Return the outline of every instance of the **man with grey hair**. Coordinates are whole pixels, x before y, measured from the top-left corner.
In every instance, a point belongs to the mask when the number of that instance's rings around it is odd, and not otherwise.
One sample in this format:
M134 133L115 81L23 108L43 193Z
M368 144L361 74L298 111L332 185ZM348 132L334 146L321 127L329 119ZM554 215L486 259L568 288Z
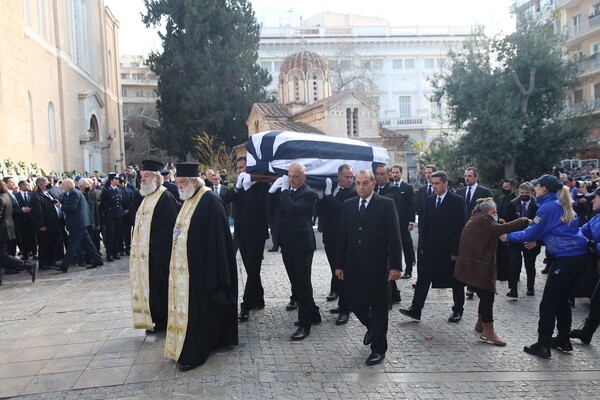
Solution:
M174 225L179 210L178 203L166 188L162 185L163 177L160 172L163 163L152 160L143 160L140 175L140 194L143 198L136 213L133 228L129 266L131 296L134 328L145 329L147 334L157 333L165 330L167 325L168 284L169 269Z
M303 164L296 162L289 167L288 174L280 178L281 192L281 208L279 238L278 242L282 249L282 257L292 288L292 298L296 298L298 302L298 329L290 338L295 341L305 339L310 333L311 325L321 323L319 310L314 301L311 277L312 260L316 245L312 222L317 196L315 192L305 183L307 176L305 168Z
M89 268L95 268L104 264L100 255L92 241L87 228L93 225L91 215L88 204L82 193L78 190L74 190L74 181L71 179L64 179L61 184L64 196L60 207L65 216L66 229L68 233L68 242L67 251L60 266L55 268L64 273L68 271L71 260L76 254L77 250L82 246L86 253L90 255L92 264Z
M527 242L525 243L509 243L510 261L509 286L510 291L507 293L507 297L518 298L518 283L522 267L523 259L524 261L527 278L526 288L527 286L527 296L534 296L535 276L536 275L535 266L536 258L540 252L542 242L538 243L534 242ZM507 211L507 222L517 219L520 217L526 217L533 221L538 209L533 195L534 191L533 185L529 182L524 182L519 187L519 196L509 203Z
M335 275L345 283L348 303L356 316L367 329L363 341L363 345L371 345L371 354L366 360L366 365L376 365L383 361L387 348L387 337L389 306L392 300L388 282L400 279L402 267L402 253L400 228L395 203L392 199L374 193L375 175L370 170L360 170L355 178L357 197L345 201L342 209L335 263Z
M61 258L63 254L62 229L59 218L61 213L59 208L60 204L47 190L48 179L44 177L38 177L35 182L36 189L32 196L30 201L31 215L36 236L39 248L38 255L39 268L43 270L51 269L55 262Z

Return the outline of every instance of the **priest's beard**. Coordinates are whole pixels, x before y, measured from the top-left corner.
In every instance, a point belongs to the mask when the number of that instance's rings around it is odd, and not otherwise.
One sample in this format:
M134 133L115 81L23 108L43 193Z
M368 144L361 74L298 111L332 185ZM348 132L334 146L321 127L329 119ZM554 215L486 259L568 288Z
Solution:
M147 184L143 183L141 183L139 192L144 197L150 194L155 192L158 188L158 185L156 181Z
M179 193L181 200L186 200L190 198L194 195L196 191L196 188L191 182L188 186L183 189L179 189Z

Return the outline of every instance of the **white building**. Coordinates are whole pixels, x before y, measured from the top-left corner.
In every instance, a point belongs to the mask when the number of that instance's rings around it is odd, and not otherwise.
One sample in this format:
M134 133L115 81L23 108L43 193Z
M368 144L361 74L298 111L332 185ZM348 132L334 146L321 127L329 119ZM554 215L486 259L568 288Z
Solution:
M314 52L326 59L331 75L334 94L346 89L359 89L369 97L373 103L379 105L379 120L381 126L408 136L406 160L409 170L416 167L413 159L417 154L412 148L418 141L428 145L436 141L446 142L454 139L456 134L446 123L444 105L429 101L433 90L427 80L445 66L448 50L453 49L460 50L464 41L472 35L473 27L391 27L388 21L377 18L323 12L296 26L262 27L258 61L274 77L269 91L275 97L279 96L278 80L280 68L284 59L291 54L306 50Z

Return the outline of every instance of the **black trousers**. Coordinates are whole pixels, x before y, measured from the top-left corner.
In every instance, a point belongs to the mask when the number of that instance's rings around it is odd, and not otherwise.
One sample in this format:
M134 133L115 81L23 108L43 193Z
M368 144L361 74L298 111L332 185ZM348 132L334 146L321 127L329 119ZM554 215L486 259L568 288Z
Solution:
M414 246L411 234L408 230L408 226L404 227L401 227L401 238L402 250L406 267L405 268L405 273L412 274L413 269L413 265L415 262L415 255Z
M38 245L38 262L40 268L46 268L54 264L58 260L62 254L63 245L62 230L49 232L50 231L43 231L38 230L36 234Z
M130 252L131 246L132 233L133 225L133 221L134 215L132 216L128 214L123 216L122 223L122 237L119 244L119 252Z
M90 255L92 264L98 265L102 263L101 257L92 241L87 228L82 228L78 229L75 229L69 232L67 251L62 262L61 267L68 268L72 259L80 249L82 246L86 253Z
M37 256L37 246L35 232L33 228L30 224L23 224L21 230L20 228L21 236L19 246L23 255L23 258L26 259L30 256Z
M533 290L535 285L535 277L536 273L535 268L535 264L536 258L540 251L539 248L527 249L522 244L510 243L510 264L509 287L511 289L518 289L518 283L521 272L523 260L524 260L527 279L527 290Z
M109 217L105 218L106 232L105 243L107 258L112 257L118 256L118 244L121 238L122 218L112 218Z
M387 350L387 341L388 319L389 308L387 304L383 306L353 306L352 308L355 315L364 326L370 331L372 336L371 349L373 353L385 354Z
M590 300L590 308L588 316L586 319L586 326L590 328L594 333L600 324L600 281L599 281Z
M314 302L311 275L313 252L305 253L295 253L291 254L283 249L282 254L283 261L292 287L292 299L296 299L298 303L298 319L301 327L310 327L313 313L318 312L318 309Z
M430 267L423 265L420 270L417 278L416 287L412 303L412 307L417 310L421 310L424 306L432 281ZM464 289L464 284L456 280L455 279L451 288L452 288L454 304L452 308L454 312L462 313L464 309L465 296Z
M272 217L268 218L268 224L270 229L271 237L273 245L275 248L279 247L278 243L279 227L279 219L276 217Z
M261 280L261 268L265 244L266 240L245 240L241 237L238 245L247 275L247 279L244 291L241 308L245 309L264 308L264 291Z
M330 284L330 291L333 291L338 294L338 307L340 312L345 313L349 313L349 308L347 302L345 284L344 280L339 280L335 274L335 267L336 245L328 242L329 243L324 243L324 246L328 262L331 270L332 276Z
M8 241L0 241L0 267L19 267L23 265L24 261L9 254L8 249Z
M482 322L488 323L493 322L493 306L495 297L495 293L479 288L475 288L475 291L480 300L478 308L478 313L482 318Z
M589 258L587 254L567 257L556 257L554 264L550 268L539 309L538 335L550 337L554 333L555 323L559 332L570 332L572 321L571 309L568 301L571 296L571 290L577 283L582 274L589 264Z

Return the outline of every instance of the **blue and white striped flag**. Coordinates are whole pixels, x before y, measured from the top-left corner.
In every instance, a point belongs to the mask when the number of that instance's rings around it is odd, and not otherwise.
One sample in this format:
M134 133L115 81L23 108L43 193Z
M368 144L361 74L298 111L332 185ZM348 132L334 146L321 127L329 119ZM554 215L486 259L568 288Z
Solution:
M361 141L353 139L287 131L268 131L255 134L250 137L246 145L247 153L247 173L259 172L272 173L280 176L286 174L291 164L298 161L305 166L309 177L308 181L309 185L316 187L324 186L324 179L328 177L337 178L337 171L339 166L345 163L350 165L356 174L361 169L373 170L374 164L388 163L388 152L383 148L371 145Z

